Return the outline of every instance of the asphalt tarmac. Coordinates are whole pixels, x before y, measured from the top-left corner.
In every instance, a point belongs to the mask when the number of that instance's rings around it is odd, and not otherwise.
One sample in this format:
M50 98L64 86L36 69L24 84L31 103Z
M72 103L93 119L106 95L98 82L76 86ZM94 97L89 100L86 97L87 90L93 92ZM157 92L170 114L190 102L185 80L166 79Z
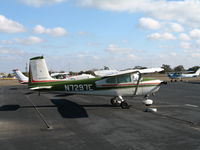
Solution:
M166 85L162 85L161 88L154 97L150 97L155 101L152 107L158 110L156 113L148 112L144 112L145 106L141 103L142 99L138 98L134 99L130 98L125 98L131 106L129 110L111 106L110 101L110 97L96 96L85 96L75 95L67 96L60 94L54 94L46 93L39 95L28 90L26 85L6 86L0 87L0 150L76 150L162 150L200 150L200 82L178 82L176 83L170 83Z

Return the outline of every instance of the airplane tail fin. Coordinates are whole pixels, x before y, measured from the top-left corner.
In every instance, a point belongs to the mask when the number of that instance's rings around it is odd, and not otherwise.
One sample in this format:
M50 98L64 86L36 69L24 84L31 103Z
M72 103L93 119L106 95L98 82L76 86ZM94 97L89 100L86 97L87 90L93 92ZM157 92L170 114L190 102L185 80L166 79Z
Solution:
M27 77L18 69L14 69L13 72L16 76L16 77L21 84L25 84L28 83L28 77Z
M34 83L44 82L48 82L54 80L50 75L48 69L44 58L42 57L44 56L39 56L37 57L31 58L29 64L29 84Z

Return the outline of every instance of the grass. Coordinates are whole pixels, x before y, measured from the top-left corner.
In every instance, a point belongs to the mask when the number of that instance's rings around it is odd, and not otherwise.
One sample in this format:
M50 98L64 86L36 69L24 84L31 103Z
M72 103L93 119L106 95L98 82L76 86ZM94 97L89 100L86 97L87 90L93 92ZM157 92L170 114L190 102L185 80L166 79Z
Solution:
M19 84L17 80L13 80L12 78L12 80L4 79L0 79L0 86L5 86L16 85L20 85L20 82Z

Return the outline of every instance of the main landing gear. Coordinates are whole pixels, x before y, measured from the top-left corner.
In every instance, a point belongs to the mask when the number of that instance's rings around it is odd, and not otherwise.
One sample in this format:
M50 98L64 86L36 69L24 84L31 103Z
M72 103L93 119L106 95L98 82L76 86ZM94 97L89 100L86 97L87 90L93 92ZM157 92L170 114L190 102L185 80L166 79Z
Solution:
M111 101L110 101L113 106L119 106L123 109L129 109L129 104L121 97L123 96L118 96L113 98L112 97Z
M130 105L121 97L123 96L118 96L113 98L110 100L110 101L113 106L119 106L123 109L129 109L130 107ZM149 99L148 100L148 96L149 95L145 96L145 100L143 102L144 105L146 106L145 109L146 112L149 112L156 111L152 108L149 107L153 104L153 100ZM157 112L157 109L156 110Z

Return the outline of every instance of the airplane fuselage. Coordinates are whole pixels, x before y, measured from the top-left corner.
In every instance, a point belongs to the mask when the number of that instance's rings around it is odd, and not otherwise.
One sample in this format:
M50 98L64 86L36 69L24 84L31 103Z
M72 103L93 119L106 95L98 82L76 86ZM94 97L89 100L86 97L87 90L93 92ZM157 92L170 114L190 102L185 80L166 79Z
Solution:
M36 82L32 81L33 85L29 85L29 88L40 87L39 90L47 90L45 87L48 87L48 90L55 91L61 91L68 94L78 94L95 95L114 96L134 96L147 95L151 93L153 93L159 90L160 85L161 81L160 80L150 79L145 79L141 80L138 85L136 82L118 83L109 83L99 82L105 79L99 78L94 78L92 79L88 79L76 81L58 81L54 82L48 81L44 81Z

